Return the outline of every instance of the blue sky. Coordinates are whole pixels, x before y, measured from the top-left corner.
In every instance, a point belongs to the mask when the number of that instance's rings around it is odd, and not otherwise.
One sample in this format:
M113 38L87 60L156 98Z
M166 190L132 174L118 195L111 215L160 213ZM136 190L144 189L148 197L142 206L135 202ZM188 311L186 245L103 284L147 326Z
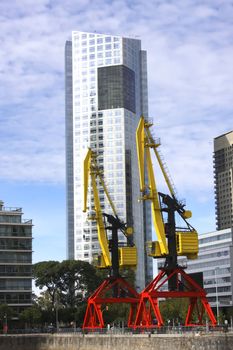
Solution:
M1 145L0 198L4 201L6 206L23 206L24 218L32 218L34 225L34 262L43 260L56 259L61 260L66 258L65 187L64 72L64 42L71 37L71 31L76 30L114 34L142 39L142 46L148 53L149 109L156 125L154 132L162 141L162 150L180 198L185 198L187 205L193 212L192 225L198 229L200 233L215 230L212 158L213 146L213 138L232 129L233 101L233 63L233 6L230 1L210 0L195 1L187 0L139 1L61 0L2 0L0 4L1 42L0 73L0 96L1 112L0 123Z

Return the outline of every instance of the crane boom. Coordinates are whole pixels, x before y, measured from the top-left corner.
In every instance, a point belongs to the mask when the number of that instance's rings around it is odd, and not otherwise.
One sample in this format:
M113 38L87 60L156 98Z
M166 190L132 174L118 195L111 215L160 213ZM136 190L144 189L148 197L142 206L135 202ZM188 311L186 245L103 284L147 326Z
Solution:
M158 151L160 144L157 139L155 141L150 131L150 128L153 124L145 120L144 117L141 117L137 128L136 135L136 140L138 159L139 168L140 182L140 188L142 192L145 187L144 165L145 159L145 148L151 148L153 149L159 165L171 195L175 198L175 189L173 184L163 163L160 155Z
M149 192L149 197L151 201L152 216L153 222L157 235L159 247L159 251L160 255L167 255L168 251L165 233L163 218L162 218L158 194L154 175L152 162L150 152L148 148L146 148L147 166L148 176L149 188L150 194Z
M107 267L111 267L111 260L110 253L108 247L108 243L107 236L104 225L100 202L98 192L96 181L97 173L97 169L93 160L93 152L89 149L84 160L84 205L83 212L86 212L87 208L87 203L88 185L89 173L91 177L91 183L93 191L94 198L95 214L95 219L97 222L97 226L98 238L103 256L104 265Z
M152 216L153 222L158 239L157 252L160 255L167 255L168 253L167 245L166 240L163 219L161 213L158 194L154 175L152 162L150 152L149 145L148 147L149 142L148 137L145 132L145 121L143 117L141 117L136 133L136 141L138 158L139 170L140 185L140 189L143 194L143 200L151 199ZM149 181L148 185L145 184L145 155L147 162L148 182Z

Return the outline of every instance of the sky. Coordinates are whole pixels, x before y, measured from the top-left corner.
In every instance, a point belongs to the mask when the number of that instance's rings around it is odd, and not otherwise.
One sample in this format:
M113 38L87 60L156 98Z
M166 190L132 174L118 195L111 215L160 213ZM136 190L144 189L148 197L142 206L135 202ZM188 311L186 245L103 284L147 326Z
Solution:
M65 136L64 49L65 41L70 38L73 30L111 34L141 39L143 49L147 50L148 64L149 114L154 121L154 135L161 138L161 149L180 198L186 200L187 209L191 209L193 213L191 224L201 233L215 230L213 167L212 161L213 147L213 138L233 129L232 123L233 107L233 2L228 0L154 0L148 1L106 0L0 0L0 38L1 42L0 69L0 132L1 138L0 157L1 161L0 182L0 197L7 207L23 207L24 218L33 220L33 262L66 259L66 214L65 191Z

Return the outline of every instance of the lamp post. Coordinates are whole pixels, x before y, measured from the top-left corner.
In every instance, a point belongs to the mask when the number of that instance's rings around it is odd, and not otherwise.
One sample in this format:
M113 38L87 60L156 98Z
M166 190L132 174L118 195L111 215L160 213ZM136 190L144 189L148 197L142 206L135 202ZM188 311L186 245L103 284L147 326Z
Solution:
M59 326L58 313L58 305L56 305L56 329L57 333L59 330Z
M216 267L214 270L215 277L216 293L216 301L217 317L217 323L219 326L219 307L218 292L218 287L217 274L217 270L220 269Z
M58 311L59 303L58 294L59 293L55 292L55 303L54 307L55 305L55 309L56 325L56 330L58 333L59 329L59 324Z
M6 334L8 333L8 325L7 314L4 315L4 320L3 333Z

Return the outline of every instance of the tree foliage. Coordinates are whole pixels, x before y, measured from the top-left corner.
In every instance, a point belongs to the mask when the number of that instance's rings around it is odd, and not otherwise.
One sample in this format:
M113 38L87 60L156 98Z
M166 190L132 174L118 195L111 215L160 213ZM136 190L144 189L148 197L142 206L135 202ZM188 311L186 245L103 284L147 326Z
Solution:
M35 280L35 285L41 289L45 288L51 299L52 308L56 307L56 303L62 304L63 306L72 308L77 306L78 303L95 290L98 285L98 279L95 268L87 262L72 260L66 260L61 262L53 261L46 261L40 262L34 265L33 272Z
M55 301L55 292L57 288L57 285L59 281L59 264L61 264L57 261L44 261L34 264L33 269L33 276L35 280L35 285L41 289L46 288L47 291L51 297L52 304L54 305Z
M8 319L12 317L13 313L13 311L11 307L10 307L6 304L0 304L0 319L2 320L7 317Z
M41 311L41 318L42 322L55 323L56 315L56 311L59 315L59 320L68 323L75 321L78 326L82 325L85 313L87 303L87 299L94 291L109 275L109 271L96 269L93 265L83 261L69 260L65 260L61 262L55 261L43 261L34 265L33 272L36 286L43 290L36 302L38 307ZM110 305L105 309L104 314L105 321L108 323L111 321L127 319L127 315L129 309L128 305ZM134 286L135 276L134 270L130 269L125 269L119 272L129 283L132 287ZM31 313L34 309L22 316L29 322L33 322Z
M64 306L73 308L74 307L87 296L91 294L98 286L98 278L94 267L88 263L83 261L68 260L64 261L60 264L59 271L60 278L57 286L60 292L60 301Z
M25 309L20 315L20 320L21 320L28 324L29 327L37 325L41 323L42 317L42 312L39 307L40 306L34 305L29 308Z
M173 323L179 324L178 323L184 324L188 308L188 300L184 298L179 298L177 299L166 299L165 301L161 301L160 304L160 310L163 318L168 324L170 320L171 325Z

